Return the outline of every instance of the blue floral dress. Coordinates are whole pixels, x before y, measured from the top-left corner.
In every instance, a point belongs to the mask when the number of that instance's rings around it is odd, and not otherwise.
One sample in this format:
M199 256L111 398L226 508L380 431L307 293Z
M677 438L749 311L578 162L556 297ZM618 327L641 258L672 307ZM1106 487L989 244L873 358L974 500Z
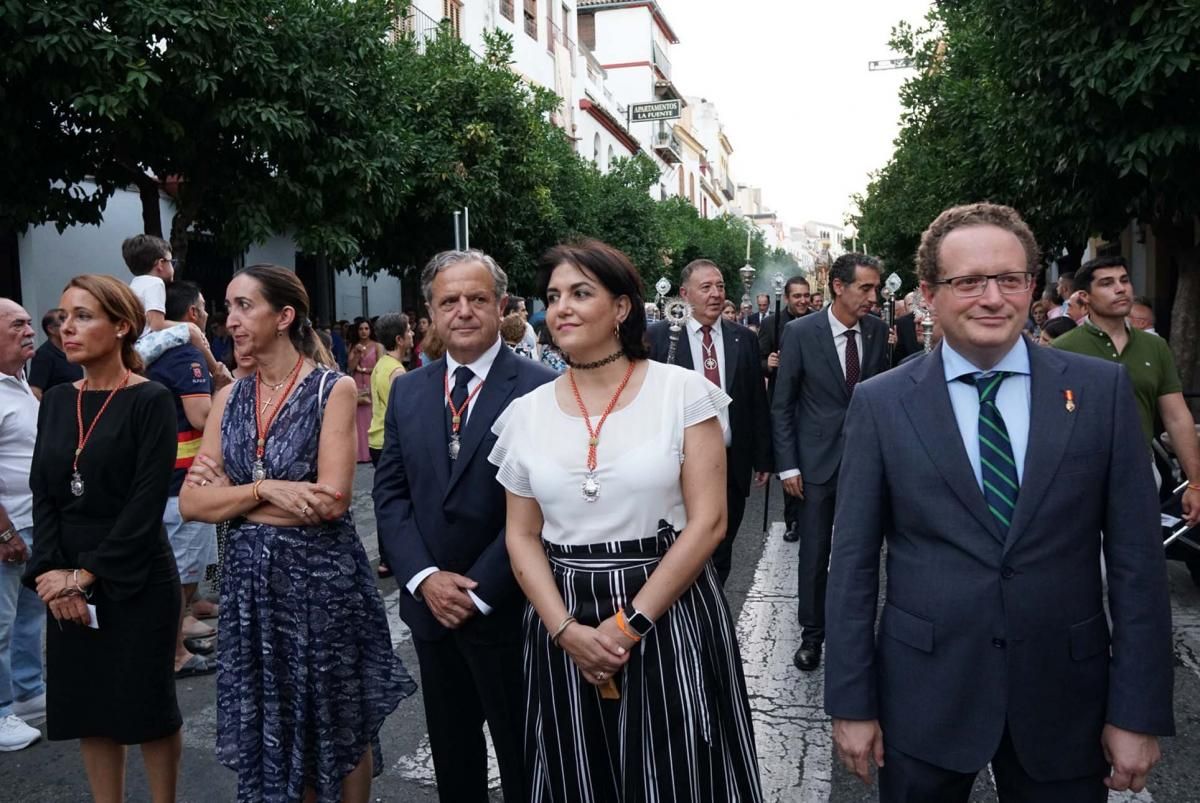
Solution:
M382 770L378 733L384 720L417 686L393 651L384 606L349 512L337 521L306 527L278 527L235 520L229 531L222 582L218 655L218 759L238 773L238 803L290 803L302 801L305 785L315 789L318 803L341 801L341 782L371 747L376 775ZM316 480L318 442L325 403L339 374L318 369L299 381L270 428L264 458L268 478L310 482ZM255 443L254 378L239 379L231 392L221 425L225 470L233 484L251 483Z

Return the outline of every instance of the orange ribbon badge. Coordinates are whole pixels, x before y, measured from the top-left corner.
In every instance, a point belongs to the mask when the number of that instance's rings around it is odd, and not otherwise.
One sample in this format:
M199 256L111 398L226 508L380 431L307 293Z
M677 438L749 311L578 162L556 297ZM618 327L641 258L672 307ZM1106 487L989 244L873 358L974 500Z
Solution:
M1065 404L1065 408L1068 413L1073 413L1076 408L1073 391L1069 389L1064 390Z

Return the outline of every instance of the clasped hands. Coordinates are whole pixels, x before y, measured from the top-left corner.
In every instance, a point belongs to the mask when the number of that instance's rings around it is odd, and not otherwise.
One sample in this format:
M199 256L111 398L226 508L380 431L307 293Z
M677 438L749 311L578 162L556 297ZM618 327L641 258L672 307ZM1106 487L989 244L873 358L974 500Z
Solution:
M1140 792L1145 788L1148 775L1161 756L1157 737L1122 729L1106 723L1101 735L1101 742L1105 757L1111 768L1110 775L1103 781L1110 790ZM871 762L880 767L884 766L884 741L878 720L847 720L834 718L833 723L833 738L839 758L847 769L867 784L871 784Z
M614 615L604 620L595 628L573 621L560 635L557 644L569 655L587 682L595 686L605 685L627 662L635 642L623 633L618 626Z
M39 575L36 581L36 591L40 599L47 604L48 608L58 622L66 621L86 626L91 622L84 593L95 582L95 576L85 570L76 570L54 569ZM74 584L77 575L78 585Z
M284 512L296 516L310 526L338 518L337 504L342 500L342 493L325 484L279 480L263 480L258 486L258 497ZM229 487L233 485L220 463L202 454L196 457L185 478L185 484L194 487Z

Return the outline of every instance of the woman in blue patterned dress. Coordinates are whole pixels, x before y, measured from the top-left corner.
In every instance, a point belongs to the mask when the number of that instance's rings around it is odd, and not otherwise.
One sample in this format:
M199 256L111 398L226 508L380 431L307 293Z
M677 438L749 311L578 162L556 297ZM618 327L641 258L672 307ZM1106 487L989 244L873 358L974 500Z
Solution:
M255 265L237 273L227 289L228 327L238 353L255 356L257 371L217 393L199 455L179 498L184 518L215 522L231 519L221 592L218 691L218 758L238 773L238 803L368 801L372 777L381 769L378 733L384 719L417 687L393 651L383 604L349 512L355 464L356 387L350 378L320 367L316 336L308 319L308 297L296 274L276 266Z

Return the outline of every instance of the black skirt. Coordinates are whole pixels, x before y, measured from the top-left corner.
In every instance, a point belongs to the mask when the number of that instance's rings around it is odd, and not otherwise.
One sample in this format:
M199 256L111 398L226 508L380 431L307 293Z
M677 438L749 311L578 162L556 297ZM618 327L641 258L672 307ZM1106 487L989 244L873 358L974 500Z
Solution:
M145 585L137 593L115 599L106 592L104 581L94 584L91 602L97 609L98 629L55 620L48 612L46 630L47 731L50 741L104 736L122 744L139 744L169 736L182 726L175 690L174 656L181 601L180 587L173 557L164 532ZM92 526L63 524L64 540L99 541L107 525Z
M621 699L605 700L583 677L566 652L551 644L549 634L530 605L525 612L526 732L527 772L532 803L591 801L598 803L634 803L638 801L758 801L762 799L750 709L732 619L712 565L707 563L699 578L656 623L655 629L633 648L628 664L614 677ZM625 606L637 593L678 535L663 521L656 537L583 546L544 544L556 582L568 608L580 623L594 627Z

